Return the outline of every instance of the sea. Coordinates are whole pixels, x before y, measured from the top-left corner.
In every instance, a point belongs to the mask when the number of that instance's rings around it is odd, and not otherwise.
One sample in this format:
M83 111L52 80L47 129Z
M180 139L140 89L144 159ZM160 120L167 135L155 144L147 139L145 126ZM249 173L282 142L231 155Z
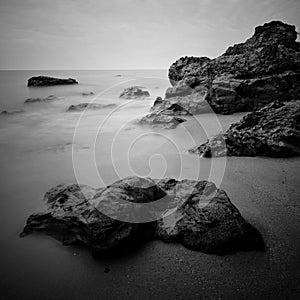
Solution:
M9 112L0 116L0 176L1 180L0 197L0 299L110 299L113 295L115 299L130 298L152 298L148 295L163 295L163 290L169 289L172 296L184 296L172 282L175 271L157 269L168 261L169 245L151 247L124 257L95 259L87 249L63 246L51 237L33 235L22 238L19 237L29 215L45 209L44 194L51 188L61 183L78 183L98 187L105 186L127 176L205 180L211 180L221 187L228 161L224 158L210 160L188 153L188 149L206 141L208 137L228 128L230 124L239 120L243 113L226 116L217 116L213 113L184 117L187 121L181 124L175 129L166 129L139 124L138 120L148 113L157 96L164 97L165 91L170 85L166 70L53 70L21 71L0 71L0 110ZM64 78L75 78L80 84L46 87L27 87L27 81L31 76L45 75ZM150 97L144 99L130 100L119 98L121 91L132 86L139 86L150 92ZM67 112L68 107L80 103L116 104L115 106L96 110L88 110L80 112ZM42 98L52 95L57 99L47 102L24 103L27 98ZM253 160L246 160L245 169L237 172L244 172L253 164ZM164 257L164 263L155 264ZM282 161L283 168L290 168ZM194 261L198 259L193 253ZM105 269L112 270L106 274ZM170 246L173 252L177 249ZM258 160L257 167L261 165Z

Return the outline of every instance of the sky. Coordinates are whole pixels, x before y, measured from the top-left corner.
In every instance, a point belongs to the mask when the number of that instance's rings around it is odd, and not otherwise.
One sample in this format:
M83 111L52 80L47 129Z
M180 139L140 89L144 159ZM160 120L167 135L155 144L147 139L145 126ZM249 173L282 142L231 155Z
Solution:
M186 55L215 57L223 53L227 47L235 43L242 42L252 35L256 26L272 20L280 20L295 25L300 32L300 0L0 0L0 69L31 69L35 70L44 69L166 69L178 58Z

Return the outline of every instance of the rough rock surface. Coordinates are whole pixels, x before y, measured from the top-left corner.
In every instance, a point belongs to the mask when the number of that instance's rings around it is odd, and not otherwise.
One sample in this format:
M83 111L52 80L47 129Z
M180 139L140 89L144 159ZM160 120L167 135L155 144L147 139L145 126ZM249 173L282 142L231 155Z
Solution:
M120 95L119 97L121 98L128 99L133 99L149 97L150 95L151 94L147 91L143 90L143 88L142 87L134 86L135 87L130 87L125 89Z
M285 102L275 101L258 110L252 112L243 117L240 122L231 125L229 129L224 134L220 133L209 140L205 143L188 151L192 153L197 153L205 157L218 156L260 156L283 157L290 157L300 155L300 100Z
M63 85L78 84L78 82L74 79L70 78L66 79L52 77L46 76L38 76L34 77L31 77L28 81L28 82L27 86L30 87L49 86L58 85Z
M253 36L244 42L230 47L220 56L214 59L210 59L206 57L183 57L174 62L169 69L169 78L172 85L166 92L165 103L161 103L161 110L172 103L176 103L193 114L207 112L206 102L210 105L213 111L217 113L227 114L240 111L250 111L261 107L277 99L288 101L292 99L299 99L300 95L300 43L296 42L297 34L294 26L286 24L280 21L272 21L256 28Z
M86 110L100 110L100 109L116 107L116 104L108 104L90 103L79 103L81 104L73 105L69 106L69 107L67 110L67 112L78 112Z
M41 103L50 102L61 99L59 98L54 95L50 95L44 98L30 98L26 99L24 103Z
M60 185L49 190L44 196L48 206L45 212L33 214L28 219L21 237L37 231L50 235L66 244L83 243L93 251L100 253L115 250L123 252L126 247L135 248L139 243L154 239L160 239L167 242L178 242L191 249L208 253L222 254L245 250L263 249L264 243L260 233L252 226L244 220L236 207L232 204L224 191L217 189L213 183L205 181L184 180L180 181L173 179L153 180L149 178L127 177L104 188L95 189L88 186L75 184L71 185ZM129 220L148 220L149 215L156 218L149 222L127 222L121 220L125 218ZM154 204L159 201L164 204L156 210ZM145 210L141 210L141 205L151 205Z

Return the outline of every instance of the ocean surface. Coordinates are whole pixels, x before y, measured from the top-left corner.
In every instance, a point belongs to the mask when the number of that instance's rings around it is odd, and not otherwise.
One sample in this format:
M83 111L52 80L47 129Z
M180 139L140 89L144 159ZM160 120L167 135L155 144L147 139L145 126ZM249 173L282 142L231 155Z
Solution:
M255 279L257 269L251 260L255 259L264 279L271 280L270 291L278 284L282 270L278 267L275 280L269 278L266 268L272 266L272 258L278 263L278 256L286 251L282 248L266 255L254 253L222 259L189 251L177 245L168 245L157 242L151 243L148 247L126 257L95 259L84 249L73 247L65 247L50 237L35 235L19 238L27 218L30 214L44 209L43 195L52 187L61 183L82 183L97 187L104 186L124 177L133 175L157 178L167 177L211 180L228 191L244 214L255 225L272 241L274 227L287 221L284 209L288 210L289 218L295 222L287 230L295 242L283 241L293 247L288 263L294 264L300 260L293 254L299 245L296 235L299 224L296 217L296 204L287 207L284 199L295 201L299 192L297 178L299 170L299 159L236 158L207 160L190 154L186 151L239 120L243 115L217 116L212 113L193 117L187 117L187 121L172 130L137 125L137 120L147 113L157 96L163 96L169 84L166 70L131 70L53 71L0 71L0 111L6 110L12 114L0 114L0 176L1 180L0 199L0 276L1 299L92 299L127 298L146 299L154 297L180 298L185 296L185 287L193 294L221 297L223 292L231 296L233 292L221 287L214 288L223 276L220 272L231 272L235 273L222 284L230 287L230 280L235 280L243 296L256 284L249 280L246 285L239 281L239 264L245 264L244 275ZM65 78L70 77L78 79L79 85L27 88L27 79L36 75L46 75ZM121 92L129 86L141 86L150 92L151 98L131 101L118 98ZM81 112L66 112L68 106L83 102L116 104L115 108ZM275 220L269 214L267 222L258 217L266 218L261 212L271 207L264 199L280 199L280 204L272 202L278 224L269 225ZM48 103L23 103L27 98L46 97L54 94L58 99ZM285 263L285 280L293 287L293 273L289 274ZM108 273L102 272L107 266L112 270ZM281 189L284 175L285 190ZM261 292L263 283L257 283ZM256 199L264 195L261 203ZM91 91L94 95L83 96ZM189 272L194 272L192 278Z

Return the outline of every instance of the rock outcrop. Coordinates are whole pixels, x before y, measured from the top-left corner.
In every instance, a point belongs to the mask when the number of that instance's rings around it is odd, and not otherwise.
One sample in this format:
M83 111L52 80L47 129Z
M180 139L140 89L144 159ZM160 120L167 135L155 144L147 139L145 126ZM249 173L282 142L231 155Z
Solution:
M42 98L30 98L26 99L24 103L26 104L27 103L45 103L50 102L61 99L59 98L54 95L49 95L49 96Z
M133 86L135 87L130 87L125 89L120 95L119 97L121 98L128 99L132 99L145 98L150 96L150 94L149 92L144 90L143 88L138 86Z
M175 103L181 106L193 114L208 112L208 105L216 113L228 114L241 111L251 111L279 99L286 101L293 99L299 99L300 95L300 43L296 41L297 34L294 26L286 24L280 21L272 21L256 28L253 36L244 42L230 47L220 56L214 59L210 59L206 57L183 57L174 62L169 69L169 77L172 87L167 89L165 99L161 106L161 111Z
M40 232L50 235L66 244L82 243L97 253L116 251L124 252L127 247L134 248L143 242L154 239L158 239L168 242L180 243L189 248L200 252L223 254L244 250L263 249L264 243L260 233L252 226L244 220L237 208L233 205L224 191L217 189L213 183L205 181L184 180L180 181L173 179L153 180L149 178L128 177L104 188L95 189L88 186L75 184L71 185L60 185L49 190L45 195L44 199L47 203L47 208L45 212L33 214L28 219L21 237L34 232Z
M243 117L240 122L231 125L229 129L224 134L220 133L201 145L189 150L189 152L198 154L205 157L232 156L260 156L283 157L290 157L300 155L300 100L285 102L275 101L258 110L252 112Z
M86 110L98 110L106 108L111 108L116 107L116 104L108 104L90 103L79 103L81 104L71 105L67 110L67 112L78 112Z
M32 87L51 86L58 85L63 85L78 84L78 82L74 79L70 78L66 79L52 77L46 76L34 76L36 77L31 77L28 81L27 87Z

